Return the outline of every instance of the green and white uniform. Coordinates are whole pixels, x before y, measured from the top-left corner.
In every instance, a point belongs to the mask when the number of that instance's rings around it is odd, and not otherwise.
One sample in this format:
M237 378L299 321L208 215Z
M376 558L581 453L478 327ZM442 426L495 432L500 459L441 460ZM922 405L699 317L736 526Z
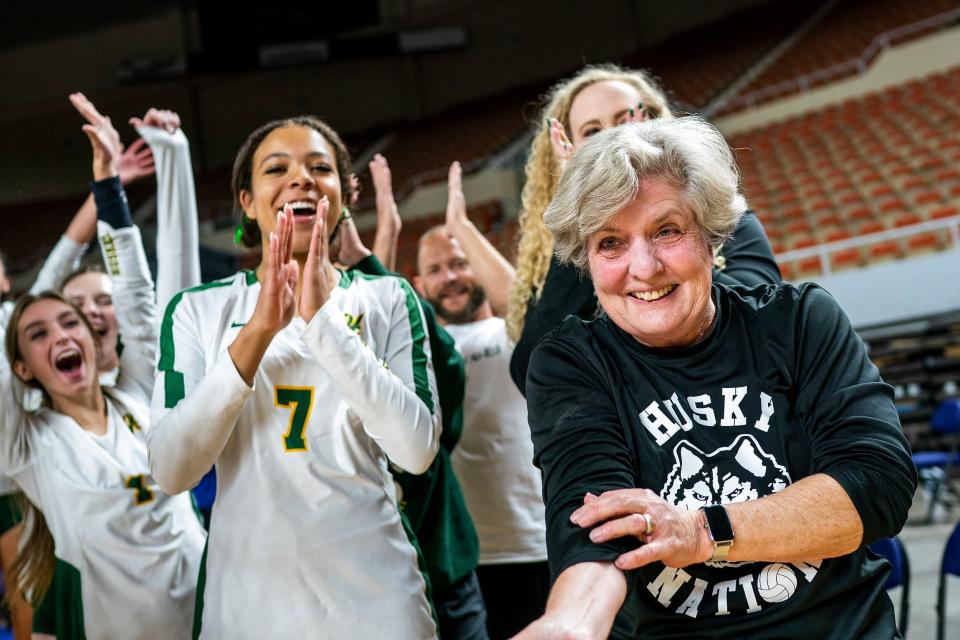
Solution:
M157 328L153 289L137 228L114 231L100 223L101 244L114 285L113 298L125 347L120 360L124 373L116 388L105 392L108 421L107 433L101 437L85 430L71 418L44 407L35 412L5 411L0 438L0 461L31 502L42 510L54 540L57 571L54 588L46 597L54 612L51 628L37 628L61 637L112 638L188 637L194 608L195 590L205 536L188 495L169 496L161 492L149 474L146 439L149 428L149 400L153 379L144 363L154 361ZM6 398L21 384L12 380L6 368L3 383Z
M162 486L179 491L196 483L215 461L218 481L207 552L201 636L205 638L271 637L432 638L436 633L415 552L404 532L386 457L408 471L423 472L439 448L440 418L422 311L409 285L397 279L341 274L340 284L308 324L298 317L274 337L258 368L252 388L243 382L227 350L253 313L261 287L253 272L241 272L230 278L184 291L173 298L164 315L149 442L151 469Z

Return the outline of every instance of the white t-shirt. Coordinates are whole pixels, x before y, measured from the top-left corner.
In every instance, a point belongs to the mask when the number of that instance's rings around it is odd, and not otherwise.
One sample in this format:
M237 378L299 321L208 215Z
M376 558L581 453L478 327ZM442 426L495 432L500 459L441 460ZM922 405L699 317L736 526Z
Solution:
M433 638L436 632L415 552L404 532L387 458L409 471L420 472L428 467L439 446L440 415L422 311L409 285L397 278L370 278L347 272L309 324L298 317L274 337L260 363L251 389L240 376L227 350L252 315L261 287L253 271L241 274L176 294L168 307L161 330L161 348L152 414L155 426L149 441L151 469L161 485L178 489L194 484L215 461L218 485L211 518L201 634L203 638Z
M513 383L509 374L509 364L513 348L507 336L503 318L494 317L481 321L443 327L450 333L465 361L466 375L466 393L464 402L463 433L450 458L479 536L481 565L545 561L547 557L545 538L545 517L540 473L533 464L533 448L527 418L526 402Z

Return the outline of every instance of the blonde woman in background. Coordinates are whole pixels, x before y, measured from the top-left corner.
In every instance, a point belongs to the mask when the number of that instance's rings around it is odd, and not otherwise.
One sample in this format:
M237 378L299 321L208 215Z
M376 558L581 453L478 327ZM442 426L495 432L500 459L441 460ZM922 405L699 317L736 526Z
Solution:
M524 391L527 366L532 350L543 336L570 314L589 320L597 313L597 305L592 282L573 266L560 264L553 256L553 240L543 220L543 215L554 194L567 162L579 146L595 133L627 122L657 118L673 119L666 97L654 80L644 72L610 64L586 67L571 78L560 82L547 94L540 120L544 124L534 137L525 170L526 182L522 192L522 205L516 275L511 284L506 322L509 335L516 345L511 361L511 374L520 391ZM780 282L780 274L759 220L748 210L736 231L714 263L714 282L751 285ZM501 281L498 287L508 286Z

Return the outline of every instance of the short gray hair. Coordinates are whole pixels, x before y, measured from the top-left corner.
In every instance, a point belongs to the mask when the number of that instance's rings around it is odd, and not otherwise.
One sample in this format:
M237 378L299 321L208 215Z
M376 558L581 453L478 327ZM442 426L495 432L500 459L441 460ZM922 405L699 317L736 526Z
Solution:
M610 128L594 135L577 150L562 176L555 195L544 215L544 222L555 238L555 253L562 262L572 262L583 270L587 263L586 239L603 227L638 196L641 179L657 177L665 178L676 186L711 246L719 249L735 230L746 208L746 202L739 190L739 175L731 150L722 136L713 126L695 115L672 120L656 119Z

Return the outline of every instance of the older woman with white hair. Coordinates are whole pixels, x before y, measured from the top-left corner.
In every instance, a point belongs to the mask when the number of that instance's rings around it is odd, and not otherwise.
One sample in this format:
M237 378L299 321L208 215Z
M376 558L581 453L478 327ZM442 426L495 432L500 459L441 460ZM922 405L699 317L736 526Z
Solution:
M590 322L572 316L540 343L533 355L526 383L536 464L543 470L549 560L555 581L546 613L518 638L603 638L632 638L743 637L896 638L893 608L883 588L887 566L865 549L868 542L897 533L904 523L917 480L891 395L838 304L817 285L726 286L712 282L712 254L735 229L744 207L732 154L717 130L696 117L625 125L598 133L575 153L545 214L558 258L588 270L604 314Z

